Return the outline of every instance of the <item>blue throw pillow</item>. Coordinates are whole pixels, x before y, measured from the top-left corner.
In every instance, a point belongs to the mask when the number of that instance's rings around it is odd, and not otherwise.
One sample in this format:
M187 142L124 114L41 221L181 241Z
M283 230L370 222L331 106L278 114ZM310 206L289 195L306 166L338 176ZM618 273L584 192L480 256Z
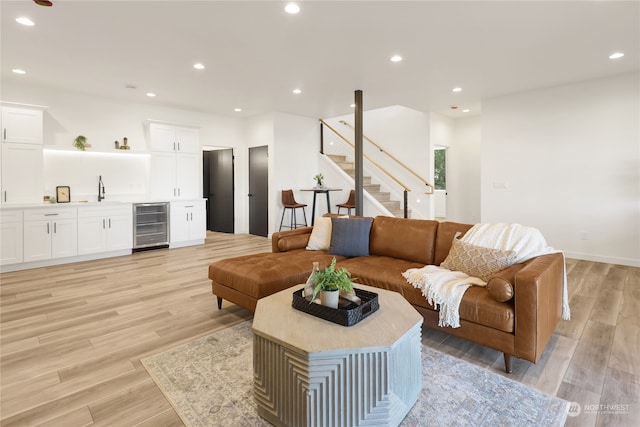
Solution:
M373 218L332 218L332 223L331 242L327 254L340 255L349 257L364 256L369 256L369 236Z

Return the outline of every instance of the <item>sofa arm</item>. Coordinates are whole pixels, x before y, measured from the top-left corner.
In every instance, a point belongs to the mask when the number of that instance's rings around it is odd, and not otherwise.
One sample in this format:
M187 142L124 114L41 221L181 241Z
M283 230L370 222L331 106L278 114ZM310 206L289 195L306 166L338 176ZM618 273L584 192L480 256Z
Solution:
M524 359L534 362L538 361L546 345L562 317L562 304L564 269L564 257L560 252L537 257L526 262L524 267L516 273L514 286L515 298L515 356Z
M313 227L304 227L296 229L272 233L272 252L284 252L295 249L306 248Z

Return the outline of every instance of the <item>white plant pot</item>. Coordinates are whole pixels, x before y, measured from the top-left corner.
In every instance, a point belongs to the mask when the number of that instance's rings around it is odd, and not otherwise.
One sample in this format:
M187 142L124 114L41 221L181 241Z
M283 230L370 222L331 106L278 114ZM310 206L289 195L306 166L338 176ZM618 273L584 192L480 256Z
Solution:
M339 295L339 291L338 290L334 291L320 291L320 301L322 305L333 308L338 308Z

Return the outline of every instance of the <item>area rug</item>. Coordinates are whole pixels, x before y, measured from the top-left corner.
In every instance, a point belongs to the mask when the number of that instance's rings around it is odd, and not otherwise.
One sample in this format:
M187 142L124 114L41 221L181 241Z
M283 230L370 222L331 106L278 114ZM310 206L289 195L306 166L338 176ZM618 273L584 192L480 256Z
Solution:
M250 320L148 358L142 361L146 369L188 427L233 426L270 426L271 424L259 417L253 397L252 334ZM569 406L567 402L423 345L422 350L423 388L417 402L400 425L405 427L424 426L564 426Z

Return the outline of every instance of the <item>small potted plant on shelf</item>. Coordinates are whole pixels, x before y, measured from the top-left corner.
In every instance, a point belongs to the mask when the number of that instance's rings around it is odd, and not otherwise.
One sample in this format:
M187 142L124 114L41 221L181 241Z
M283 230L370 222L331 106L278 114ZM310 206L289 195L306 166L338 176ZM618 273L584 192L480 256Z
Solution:
M312 303L320 294L320 301L322 305L334 308L338 308L338 302L341 290L347 293L353 293L352 279L350 273L344 268L335 269L336 259L334 256L330 265L322 270L318 270L313 273L313 278L315 281L315 287L311 299Z
M83 151L91 146L87 141L87 139L84 135L79 135L74 139L73 146L78 149Z
M318 174L314 176L314 180L315 180L317 185L315 186L318 188L322 188L324 187L323 183L324 177L322 174L323 173L318 173Z

